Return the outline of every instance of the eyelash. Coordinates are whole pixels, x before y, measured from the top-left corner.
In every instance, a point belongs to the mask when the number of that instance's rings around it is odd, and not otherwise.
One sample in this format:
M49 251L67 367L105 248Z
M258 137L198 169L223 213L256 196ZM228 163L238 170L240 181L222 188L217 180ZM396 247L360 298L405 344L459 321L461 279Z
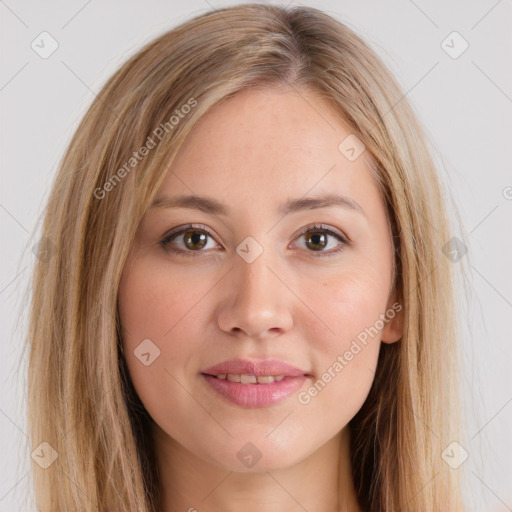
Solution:
M178 254L186 256L195 257L201 256L202 253L207 251L202 250L195 251L189 250L185 250L173 248L170 244L172 240L187 231L194 230L204 233L210 237L214 238L207 229L199 225L189 224L180 227L178 231L174 230L163 238L159 243L166 251L172 254ZM328 257L337 254L350 244L349 240L336 232L321 224L314 224L304 227L299 233L297 237L298 238L311 231L320 231L325 233L338 239L342 243L335 250L325 251L308 251L306 252L316 253L320 257Z

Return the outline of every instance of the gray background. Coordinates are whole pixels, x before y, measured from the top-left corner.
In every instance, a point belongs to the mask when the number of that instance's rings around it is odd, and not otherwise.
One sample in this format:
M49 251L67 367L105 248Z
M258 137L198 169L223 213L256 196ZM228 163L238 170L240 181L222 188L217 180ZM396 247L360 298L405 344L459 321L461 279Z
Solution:
M464 232L454 234L467 239L469 252L457 265L466 264L470 271L470 287L460 292L464 321L464 380L467 438L459 440L470 456L457 470L465 474L468 511L512 511L512 442L510 438L512 419L512 335L511 223L512 211L512 144L511 0L474 1L374 0L370 1L313 1L304 3L327 11L363 36L381 56L401 83L433 142L436 157L461 213ZM0 512L36 509L24 500L31 497L28 470L29 453L26 449L25 376L17 367L25 324L26 305L24 293L34 256L30 250L38 240L35 223L48 194L60 158L81 116L109 75L146 41L198 13L236 3L199 0L181 1L129 1L67 0L41 2L8 0L0 2L0 48L2 61L0 82L1 144L0 226L2 242L0 284L1 343L0 354ZM45 30L58 42L58 49L45 60L30 47ZM457 58L453 58L441 47L444 40L456 30L470 46ZM457 52L463 42L452 38L445 42Z

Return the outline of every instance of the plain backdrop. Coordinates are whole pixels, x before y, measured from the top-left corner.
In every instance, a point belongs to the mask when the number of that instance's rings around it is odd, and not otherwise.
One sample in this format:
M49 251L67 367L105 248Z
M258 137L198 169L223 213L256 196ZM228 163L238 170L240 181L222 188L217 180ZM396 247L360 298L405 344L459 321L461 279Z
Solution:
M510 0L454 1L399 0L345 1L326 0L303 3L326 11L359 33L378 53L398 79L433 142L443 178L450 187L462 217L463 232L453 234L467 237L468 251L463 261L470 270L470 288L460 293L464 317L464 384L467 438L460 440L469 457L457 470L465 474L468 511L512 511L512 376L512 249L512 136L512 8ZM0 34L1 72L0 83L1 135L0 229L1 233L0 306L1 324L0 373L0 512L35 510L31 496L25 413L26 378L23 361L18 369L25 325L24 293L35 257L31 250L38 239L34 229L62 153L86 108L112 72L147 41L196 14L236 3L210 0L165 1L53 0L44 2L7 0L0 2ZM58 43L56 51L45 59L30 46L45 36L45 52Z

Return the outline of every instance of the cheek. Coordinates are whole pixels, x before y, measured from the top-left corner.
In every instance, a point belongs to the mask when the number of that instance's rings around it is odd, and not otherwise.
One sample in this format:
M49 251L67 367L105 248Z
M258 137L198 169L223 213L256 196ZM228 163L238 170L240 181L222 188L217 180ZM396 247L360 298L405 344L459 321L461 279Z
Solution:
M382 328L382 315L385 314L389 284L385 274L380 275L366 266L358 268L352 267L350 272L340 272L335 278L322 282L315 294L303 292L303 297L308 297L311 308L319 314L314 324L309 325L308 339L314 340L316 349L315 372L315 379L311 384L298 398L300 403L312 412L316 422L331 426L333 433L348 423L364 403L373 382L379 354Z
M148 410L158 409L159 403L162 393L172 400L177 385L173 377L181 382L194 355L199 350L194 341L200 339L196 331L200 329L201 299L207 292L206 283L194 282L194 286L186 286L190 281L185 274L170 273L149 258L139 257L123 272L119 289L119 312L122 329L122 342L128 369L136 391ZM175 339L183 340L183 343L171 343Z
M348 271L339 271L337 275L321 281L321 286L305 286L300 295L315 314L311 316L313 322L307 327L316 334L311 334L311 339L319 342L324 350L330 353L347 349L351 341L361 333L377 325L378 330L382 331L382 324L378 321L385 312L387 304L390 283L387 274L381 273L379 277L380 268L376 271L362 265L358 267L352 266ZM381 339L378 335L373 337Z
M200 306L200 300L207 292L207 285L199 280L195 280L192 286L186 272L171 272L161 264L155 264L150 257L139 257L123 273L119 290L119 310L126 344L140 343L142 339L149 338L161 342L188 320L189 313L195 308Z

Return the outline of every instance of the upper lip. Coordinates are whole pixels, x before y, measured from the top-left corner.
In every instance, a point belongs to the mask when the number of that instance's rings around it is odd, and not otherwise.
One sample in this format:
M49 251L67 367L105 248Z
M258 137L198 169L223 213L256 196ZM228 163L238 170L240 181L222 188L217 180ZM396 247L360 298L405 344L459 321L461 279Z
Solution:
M270 360L254 361L242 359L233 359L235 360L225 361L203 370L201 373L216 376L220 374L250 375L259 376L280 376L295 377L309 374L303 370L278 360Z

